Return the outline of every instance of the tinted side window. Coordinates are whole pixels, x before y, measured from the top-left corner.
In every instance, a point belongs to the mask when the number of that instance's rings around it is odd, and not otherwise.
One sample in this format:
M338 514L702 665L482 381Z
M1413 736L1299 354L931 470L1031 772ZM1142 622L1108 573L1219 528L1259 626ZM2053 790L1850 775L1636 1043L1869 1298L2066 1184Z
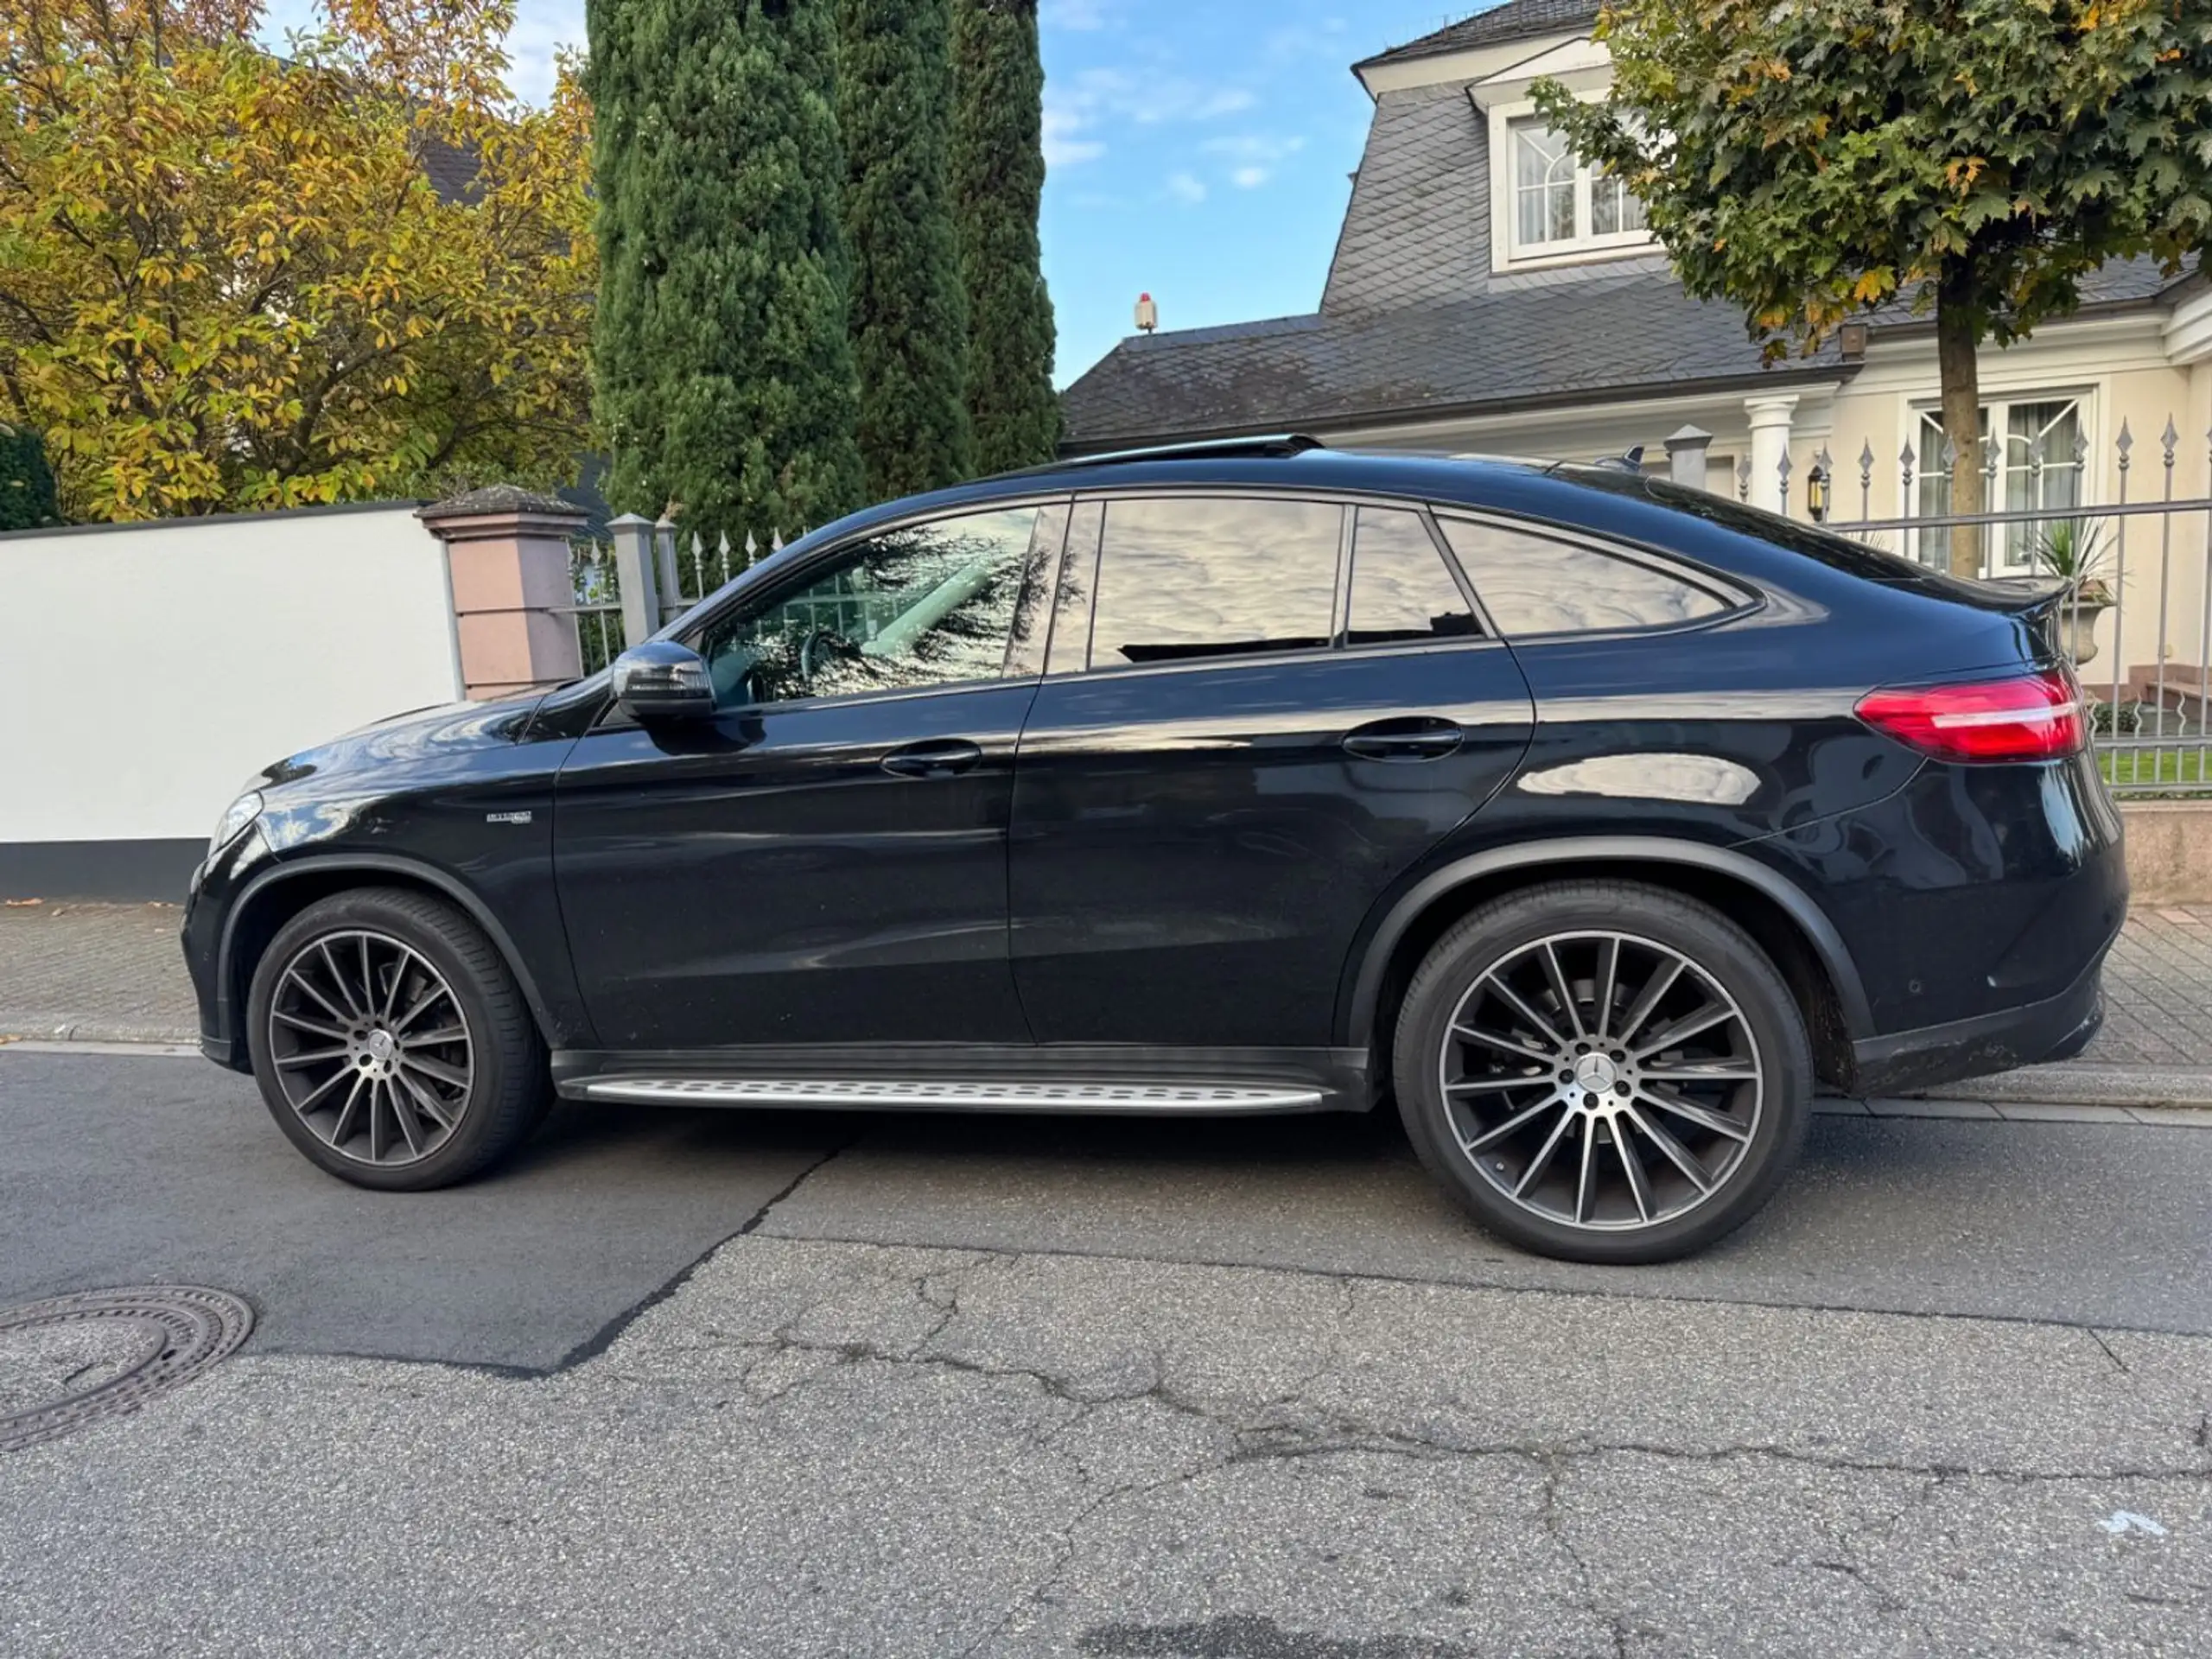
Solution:
M1420 515L1407 510L1357 508L1346 642L1356 646L1477 635L1481 631L1474 614L1445 564Z
M1682 623L1715 615L1729 608L1719 596L1653 569L1510 527L1440 517L1441 528L1497 627L1508 636L1632 629Z
M1002 677L1027 559L1041 510L1027 507L962 517L893 531L845 550L832 568L796 591L786 590L711 626L699 644L722 706L917 688Z
M1108 500L1091 632L1090 667L1325 646L1332 629L1344 510L1332 505L1258 499L1164 499Z

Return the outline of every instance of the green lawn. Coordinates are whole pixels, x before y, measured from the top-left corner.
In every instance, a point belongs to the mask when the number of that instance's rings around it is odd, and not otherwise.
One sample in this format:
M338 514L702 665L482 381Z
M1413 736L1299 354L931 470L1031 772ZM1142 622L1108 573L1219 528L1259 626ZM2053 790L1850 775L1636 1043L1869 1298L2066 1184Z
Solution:
M2151 750L2100 750L2099 759L2107 781L2118 787L2149 788L2166 785L2183 792L2212 789L2212 767L2203 749L2193 747L2180 749Z

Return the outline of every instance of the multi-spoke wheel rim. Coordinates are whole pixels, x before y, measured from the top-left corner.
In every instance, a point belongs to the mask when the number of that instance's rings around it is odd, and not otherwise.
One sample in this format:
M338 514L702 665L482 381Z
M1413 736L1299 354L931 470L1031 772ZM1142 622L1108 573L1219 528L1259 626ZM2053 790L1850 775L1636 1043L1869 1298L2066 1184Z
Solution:
M269 1051L279 1088L301 1122L324 1144L348 1160L385 1167L402 1167L433 1155L454 1133L466 1110L474 1077L474 1052L467 1014L446 978L417 950L389 935L366 929L324 934L296 951L278 976L269 1019Z
M1710 972L1678 950L1638 936L1607 931L1558 933L1514 949L1478 976L1455 1009L1441 1049L1440 1082L1454 1140L1481 1178L1511 1204L1550 1223L1592 1230L1635 1230L1668 1223L1709 1202L1731 1183L1758 1129L1764 1102L1764 1066L1756 1037L1738 1003Z

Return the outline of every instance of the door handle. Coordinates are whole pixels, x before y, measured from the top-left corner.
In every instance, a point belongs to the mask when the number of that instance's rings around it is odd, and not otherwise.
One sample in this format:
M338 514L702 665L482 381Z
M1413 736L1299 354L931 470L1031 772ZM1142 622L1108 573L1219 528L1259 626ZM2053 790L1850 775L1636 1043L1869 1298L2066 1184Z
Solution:
M977 744L965 740L944 739L917 741L890 751L880 761L882 770L895 776L920 779L944 779L967 772L981 763L984 753Z
M1465 737L1459 725L1446 720L1427 716L1387 719L1357 727L1342 740L1342 747L1349 753L1362 759L1398 761L1414 761L1442 759L1458 751Z

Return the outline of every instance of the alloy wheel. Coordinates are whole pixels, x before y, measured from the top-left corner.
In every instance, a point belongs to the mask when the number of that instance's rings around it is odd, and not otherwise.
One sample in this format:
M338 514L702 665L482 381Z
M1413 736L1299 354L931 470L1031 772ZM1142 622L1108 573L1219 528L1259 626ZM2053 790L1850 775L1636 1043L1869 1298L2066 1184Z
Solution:
M387 933L358 928L323 934L299 949L278 976L269 1017L269 1052L282 1093L302 1123L332 1151L353 1161L386 1167L404 1166L431 1156L451 1138L467 1109L474 1077L474 1053L467 1015L448 980L419 951Z
M1552 1224L1592 1230L1635 1230L1675 1220L1715 1198L1741 1163L1760 1123L1766 1078L1757 1039L1738 1003L1712 974L1680 951L1645 938L1611 931L1557 933L1515 948L1478 976L1454 1010L1440 1055L1440 1081L1453 1138L1477 1173L1510 1203Z

